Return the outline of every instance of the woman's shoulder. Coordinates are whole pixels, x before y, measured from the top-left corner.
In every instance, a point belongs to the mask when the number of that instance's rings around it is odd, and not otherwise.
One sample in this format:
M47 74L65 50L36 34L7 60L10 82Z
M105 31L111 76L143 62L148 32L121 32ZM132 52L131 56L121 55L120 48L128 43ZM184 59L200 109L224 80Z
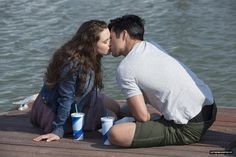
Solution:
M61 73L62 78L63 76L67 76L70 72L75 71L79 72L81 70L82 66L83 65L78 64L81 62L77 61L76 62L72 62L66 63L62 66Z

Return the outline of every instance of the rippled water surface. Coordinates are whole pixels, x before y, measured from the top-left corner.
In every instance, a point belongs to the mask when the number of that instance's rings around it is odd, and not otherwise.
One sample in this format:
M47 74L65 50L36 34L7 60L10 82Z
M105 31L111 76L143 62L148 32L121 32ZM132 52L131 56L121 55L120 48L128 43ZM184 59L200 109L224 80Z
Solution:
M55 50L72 37L82 22L91 19L100 19L108 22L110 18L114 18L126 14L136 14L144 18L146 22L146 27L145 39L157 41L168 53L177 58L186 64L202 79L210 86L212 90L218 105L225 106L236 106L236 1L234 0L153 0L124 0L120 1L114 0L42 0L38 1L34 0L0 0L0 106L0 111L5 111L13 107L12 103L33 94L38 92L42 84L42 78L49 59ZM105 92L114 99L124 99L116 84L115 77L115 70L122 57L118 58L114 58L111 56L105 56L103 60Z

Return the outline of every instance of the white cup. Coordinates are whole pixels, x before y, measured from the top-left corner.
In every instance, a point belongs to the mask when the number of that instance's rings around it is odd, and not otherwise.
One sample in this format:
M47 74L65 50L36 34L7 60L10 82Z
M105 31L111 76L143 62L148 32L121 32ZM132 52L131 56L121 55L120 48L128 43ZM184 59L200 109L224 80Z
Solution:
M102 129L103 139L104 145L111 145L108 139L108 137L109 129L113 126L114 118L115 117L102 117L101 119L102 125Z
M83 128L84 122L84 118L85 114L80 112L81 113L72 113L71 116L72 120L73 136L75 140L83 140L84 138L84 132Z

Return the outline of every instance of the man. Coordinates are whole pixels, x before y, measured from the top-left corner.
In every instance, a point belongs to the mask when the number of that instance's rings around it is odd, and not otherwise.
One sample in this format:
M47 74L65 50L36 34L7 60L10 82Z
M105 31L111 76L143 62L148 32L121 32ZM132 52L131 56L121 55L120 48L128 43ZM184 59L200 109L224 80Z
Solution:
M125 56L118 67L117 72L117 81L121 89L127 100L128 106L137 122L134 123L130 122L114 125L110 130L109 135L109 139L112 144L125 147L143 147L188 144L198 142L206 131L215 121L216 113L216 106L211 91L207 85L202 81L187 67L166 53L157 45L143 40L144 30L144 23L142 19L135 15L126 15L119 18L114 19L110 21L109 28L111 32L111 49L112 55L116 57L121 55ZM150 104L154 107L159 110L162 115L160 119L156 120L152 119L150 113L148 112L146 104Z

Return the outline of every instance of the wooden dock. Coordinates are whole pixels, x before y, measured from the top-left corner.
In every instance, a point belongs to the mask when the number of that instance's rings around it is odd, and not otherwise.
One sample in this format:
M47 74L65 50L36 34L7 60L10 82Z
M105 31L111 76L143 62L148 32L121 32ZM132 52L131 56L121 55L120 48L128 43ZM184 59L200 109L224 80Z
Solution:
M29 117L29 110L21 111L14 110L0 114L0 157L81 157L85 156L94 157L149 157L153 156L166 157L200 157L213 156L235 156L236 134L236 108L218 107L218 112L216 121L200 142L195 144L180 146L174 146L154 147L146 148L126 149L114 146L104 146L102 140L102 135L97 132L92 132L86 133L84 141L76 141L71 137L67 137L55 142L35 142L31 140L41 134L40 129L34 127L30 124ZM222 152L227 153L233 152L233 154L215 154L218 153L222 153ZM231 149L228 151L224 150L226 149Z

